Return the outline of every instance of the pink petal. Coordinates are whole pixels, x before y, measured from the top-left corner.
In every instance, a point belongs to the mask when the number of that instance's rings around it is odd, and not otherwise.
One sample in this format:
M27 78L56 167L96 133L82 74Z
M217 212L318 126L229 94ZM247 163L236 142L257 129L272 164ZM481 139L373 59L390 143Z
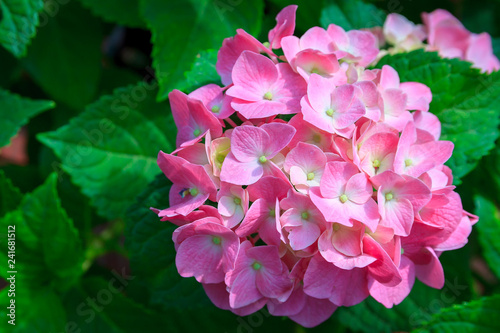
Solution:
M368 284L370 295L387 308L391 308L400 303L408 296L413 286L415 279L415 268L413 264L410 260L403 256L399 270L402 280L397 286L387 286L370 277L368 279Z
M269 31L268 36L269 41L271 49L277 49L281 48L281 41L284 37L293 35L295 28L295 18L296 12L298 5L289 5L281 10L278 14L276 18L277 24L273 29Z
M222 259L223 251L222 246L216 244L212 241L212 237L207 235L199 235L188 238L182 242L177 250L176 261L176 265L180 275L184 277L190 277L194 276L198 282L209 283L218 283L224 281L224 272L222 268Z

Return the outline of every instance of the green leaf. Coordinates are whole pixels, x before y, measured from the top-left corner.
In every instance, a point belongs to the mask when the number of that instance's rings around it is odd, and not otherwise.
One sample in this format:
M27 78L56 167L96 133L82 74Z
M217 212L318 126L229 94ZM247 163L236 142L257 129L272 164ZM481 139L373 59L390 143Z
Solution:
M217 55L218 51L216 50L209 50L205 51L201 51L196 57L191 67L191 70L184 73L185 79L179 83L175 88L189 93L195 89L200 87L209 83L216 83L220 85L220 78L216 70Z
M104 1L96 0L80 0L84 6L88 8L96 15L109 22L116 23L130 27L141 28L145 27L145 23L139 14L139 0L108 0Z
M73 326L79 328L81 333L93 333L104 332L108 333L143 332L161 332L168 324L164 317L153 311L148 309L124 296L128 289L129 283L134 277L123 278L116 274L107 281L102 278L92 277L81 280L81 284L70 290L65 296L63 302L67 310L68 322Z
M346 31L354 29L370 28L383 25L385 20L386 15L385 12L379 9L372 4L366 3L360 0L327 0L326 5L322 11L320 19L321 24L325 29L332 23L340 26Z
M432 332L441 333L470 333L474 332L489 333L495 333L500 331L500 321L497 320L500 307L500 295L494 295L460 305L456 305L442 310L436 314L421 328L414 331L416 333Z
M15 285L15 295L12 295L7 286L0 294L0 316L3 320L0 323L0 329L2 332L19 333L24 333L28 332L33 333L61 332L65 331L66 319L66 314L62 305L61 301L56 293L49 288L33 290L28 289L25 285L20 284L20 281L16 280ZM11 309L6 309L10 305L11 298L15 301L15 326L6 322L12 318L7 316Z
M488 263L492 271L500 278L500 211L496 205L479 194L475 198L476 209L474 213L480 217L480 223L477 223L476 228L479 233L479 239L483 252L484 257Z
M61 160L62 169L71 175L73 182L82 188L82 192L90 198L91 202L102 216L111 219L124 216L127 208L131 205L136 195L141 192L160 170L155 162L159 150L170 152L175 148L173 143L176 130L167 103L156 103L155 96L157 92L156 84L140 83L134 86L116 89L113 95L103 97L96 102L88 106L84 112L56 131L40 134L38 139L51 148Z
M55 105L53 101L33 100L21 97L17 95L4 90L0 89L0 119L3 119L0 123L0 148L9 144L11 138L15 136L21 127L27 124L29 119L30 118L46 110L53 108Z
M40 287L48 285L63 289L75 281L82 272L83 253L81 243L78 237L78 231L73 227L73 223L61 206L56 189L57 176L53 173L45 183L36 189L33 193L25 195L17 209L5 215L0 221L1 234L0 243L0 252L6 257L8 253L9 240L15 239L15 254L14 263L4 260L0 262L0 275L4 277L8 276L10 271L18 271L17 280L22 281L26 285L32 287ZM6 232L15 228L15 236Z
M50 17L44 27L39 29L38 35L29 48L27 57L23 61L25 67L40 87L52 98L74 108L82 108L94 99L99 82L101 67L101 54L100 50L102 41L101 21L84 8L76 1L70 1L63 5L56 4L58 9L57 15Z
M222 0L191 0L187 1L175 0L170 1L156 0L142 0L142 9L143 15L152 31L153 54L153 64L160 86L158 100L165 100L169 92L177 87L178 83L183 79L184 72L189 69L192 61L200 50L215 48L221 47L224 38L235 35L236 29L241 28L253 35L257 36L260 30L262 20L263 0L238 0L234 1Z
M35 36L36 32L36 28L39 24L39 13L43 8L44 4L43 0L2 0L0 3L0 8L2 14L0 24L0 43L8 50L17 57L25 56L27 47L30 42L31 38Z
M0 170L0 219L7 213L11 211L16 209L20 203L22 198L22 194L21 193L4 174L3 170Z
M433 95L430 111L438 116L442 124L442 132L441 139L452 141L455 145L453 155L447 164L452 169L456 184L459 183L459 179L474 169L478 161L490 151L499 135L498 127L500 123L500 72L496 72L490 75L480 74L478 70L471 68L469 63L455 59L442 59L435 53L418 50L412 52L383 57L377 65L379 68L386 64L395 68L398 72L402 82L415 81L425 84L430 87Z

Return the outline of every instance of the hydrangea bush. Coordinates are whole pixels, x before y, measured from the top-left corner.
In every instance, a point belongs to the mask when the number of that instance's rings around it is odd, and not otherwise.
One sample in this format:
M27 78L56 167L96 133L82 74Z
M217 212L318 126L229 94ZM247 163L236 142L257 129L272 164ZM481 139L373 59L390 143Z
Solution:
M266 306L272 315L289 317L305 327L313 327L328 319L338 307L356 305L370 296L388 308L403 301L410 292L416 278L432 288L442 288L446 279L439 258L442 252L464 247L477 217L463 210L460 196L454 191L452 170L445 164L452 154L454 144L440 139L442 125L429 106L433 98L431 88L419 82L401 82L398 72L390 66L372 69L382 55L423 48L445 57L456 57L473 62L474 66L486 72L498 70L500 63L493 54L489 34L471 34L448 12L441 10L423 14L424 26L414 24L399 14L389 14L383 28L347 31L332 23L326 28L312 27L299 38L294 36L296 5L283 8L276 18L277 24L268 34L268 41L262 43L243 30L224 41L218 53L216 68L224 87L214 84L205 85L188 94L175 90L168 94L177 130L177 150L169 154L159 152L158 165L172 184L169 195L170 207L153 208L160 218L178 226L172 237L177 252L175 262L180 276L196 278L216 306L242 316L248 315Z
M0 333L145 333L296 332L361 333L386 332L441 333L500 332L500 321L494 318L500 311L500 148L500 1L293 0L0 0Z

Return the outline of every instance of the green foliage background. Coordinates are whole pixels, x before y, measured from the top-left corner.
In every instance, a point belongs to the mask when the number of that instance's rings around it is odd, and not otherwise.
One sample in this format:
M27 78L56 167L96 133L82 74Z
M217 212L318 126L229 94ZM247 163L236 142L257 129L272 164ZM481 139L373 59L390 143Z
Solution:
M0 167L0 278L9 278L7 226L16 225L16 327L7 323L8 287L0 291L0 332L107 332L273 332L277 331L314 332L500 332L500 292L500 147L498 143L500 119L500 74L483 75L461 60L442 60L437 54L418 51L383 58L377 66L388 64L396 68L403 80L426 83L434 93L431 109L443 122L442 138L455 142L455 151L448 164L452 169L466 209L480 216L467 247L441 255L447 282L442 290L435 290L417 282L410 296L398 306L388 310L371 298L354 307L338 309L331 318L317 328L306 330L286 318L271 317L264 309L243 319L213 306L196 280L180 278L174 264L175 251L171 240L173 226L159 221L148 207L167 207L169 184L156 165L158 150L169 152L175 148L175 128L167 99L169 91L175 88L188 92L206 83L219 81L215 69L217 51L224 38L233 36L237 27L263 39L275 23L274 18L281 8L292 3L299 4L296 34L300 35L312 26L334 23L349 29L382 26L386 13L397 12L418 23L420 12L444 8L457 15L472 32L488 31L494 38L494 50L500 52L500 2L495 0L422 1L390 0L326 0L322 1L244 0L0 0L0 148L6 146L22 126L27 128L29 165L4 165ZM129 32L142 32L147 52L136 54L133 61L119 61L107 52L125 26Z

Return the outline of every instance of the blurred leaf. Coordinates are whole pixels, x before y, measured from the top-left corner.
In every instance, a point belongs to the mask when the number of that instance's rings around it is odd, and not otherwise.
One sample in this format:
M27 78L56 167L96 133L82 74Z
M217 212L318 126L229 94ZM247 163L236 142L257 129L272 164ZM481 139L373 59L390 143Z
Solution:
M447 333L467 333L471 332L492 333L500 332L500 322L497 317L498 317L500 306L500 295L494 295L460 305L455 305L451 307L443 309L432 317L423 327L414 331L416 333L432 332Z
M15 258L11 257L14 263L4 260L0 262L0 275L6 278L8 271L17 270L19 273L16 279L31 287L39 287L49 285L62 289L74 282L77 277L82 273L82 267L83 253L77 230L73 227L73 223L61 206L56 189L57 176L53 173L42 186L38 187L33 193L25 195L17 209L6 214L0 221L1 232L0 245L0 253L7 257L9 249L7 234L8 226L15 226Z
M2 120L0 123L0 148L9 144L11 138L14 137L22 126L27 124L29 119L45 110L53 108L55 105L53 101L33 100L26 98L20 96L1 89L0 90L0 119Z
M0 169L0 219L7 213L11 211L16 209L21 201L22 195L18 188L15 187L10 180L6 177L4 172Z
M88 8L96 15L103 18L104 20L126 26L138 28L145 28L145 23L139 15L139 0L108 0L104 1L98 0L80 0L84 6Z
M10 53L6 50L0 47L0 59L3 59L0 63L0 73L2 73L0 76L0 87L7 88L20 76L21 69L19 61Z
M101 56L100 49L102 40L101 23L99 19L94 16L75 1L71 1L64 4L57 4L58 11L50 18L45 26L39 29L38 34L29 48L27 58L23 60L24 66L45 92L57 101L61 101L74 108L82 108L94 99L100 76L101 64L100 60Z
M322 9L320 20L322 27L326 29L332 23L340 26L346 31L354 29L370 28L383 25L386 16L385 12L379 9L372 4L366 3L360 0L326 0L326 6Z
M413 52L383 57L377 65L380 69L383 65L390 65L398 71L401 81L417 81L429 86L433 95L430 111L438 116L442 124L441 140L451 140L455 145L453 155L447 163L453 171L455 183L459 183L459 179L471 171L476 166L479 159L487 154L494 147L494 143L499 135L498 126L500 122L500 72L496 72L490 75L480 74L478 70L470 68L470 63L454 59L442 59L435 53L418 50Z
M476 227L479 232L479 239L483 252L484 257L488 263L492 271L500 278L500 212L494 203L486 199L480 195L476 195L475 198L476 209L475 214L480 217L480 223L477 223Z
M0 43L8 50L18 58L26 55L26 50L27 46L30 42L31 38L35 36L36 32L36 28L39 24L39 13L43 8L44 4L43 0L4 0L0 2L0 7L2 14L0 24Z
M200 50L220 47L224 38L234 36L237 28L241 28L254 35L258 35L261 27L263 10L263 0L191 0L187 1L175 0L170 1L154 0L142 0L142 12L152 32L153 54L153 63L160 86L158 100L165 100L169 92L177 87L178 83L183 79L185 71L189 69L192 61Z
M9 296L10 292L8 287L2 290L0 294L0 316L2 319L0 323L0 331L12 333L35 333L60 332L64 331L66 322L66 314L58 296L49 288L30 290L16 279L15 286L15 295ZM15 299L15 326L8 323L11 318L6 315L11 311L6 307L10 306L10 299Z
M163 331L167 324L165 318L124 296L123 292L127 290L128 280L122 277L118 278L114 277L107 281L102 278L93 277L82 280L81 285L74 288L68 292L63 301L67 311L68 323L74 327L79 329L81 333L113 333L158 332Z
M160 149L169 152L174 149L175 126L166 103L155 103L156 84L140 83L134 86L116 89L113 95L105 96L87 107L85 111L67 125L53 132L44 133L38 136L39 140L51 148L61 160L63 170L70 174L73 182L82 188L82 192L89 197L101 216L111 219L123 216L137 194L141 192L160 170L156 163L156 157Z
M209 50L205 51L201 51L196 57L191 67L191 70L184 73L185 79L179 83L175 88L184 91L188 93L197 88L209 83L216 83L220 85L220 78L216 70L217 55L218 51L216 50Z

